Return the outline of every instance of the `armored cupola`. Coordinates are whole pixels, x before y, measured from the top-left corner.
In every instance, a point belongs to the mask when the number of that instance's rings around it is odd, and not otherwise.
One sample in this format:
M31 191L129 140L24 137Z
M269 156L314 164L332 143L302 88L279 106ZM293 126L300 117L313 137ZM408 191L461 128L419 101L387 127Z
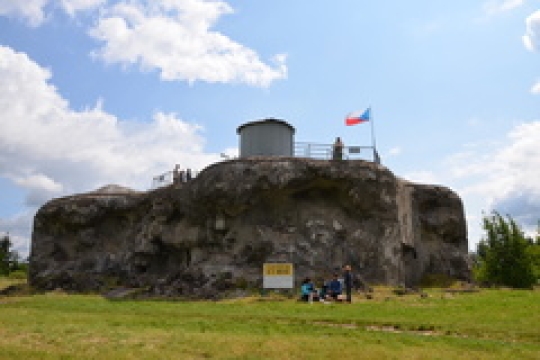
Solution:
M294 127L282 120L270 118L246 123L238 127L237 132L240 137L240 158L244 158L254 156L260 156L277 157L281 156L288 157L292 157L294 149L294 135L295 131Z

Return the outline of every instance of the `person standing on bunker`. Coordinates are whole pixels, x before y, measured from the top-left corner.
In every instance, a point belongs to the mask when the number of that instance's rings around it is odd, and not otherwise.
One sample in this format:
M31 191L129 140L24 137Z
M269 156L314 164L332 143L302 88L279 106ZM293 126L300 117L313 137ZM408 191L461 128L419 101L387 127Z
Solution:
M337 137L334 143L333 148L333 157L332 155L333 160L342 160L343 158L343 151L344 145L340 137Z

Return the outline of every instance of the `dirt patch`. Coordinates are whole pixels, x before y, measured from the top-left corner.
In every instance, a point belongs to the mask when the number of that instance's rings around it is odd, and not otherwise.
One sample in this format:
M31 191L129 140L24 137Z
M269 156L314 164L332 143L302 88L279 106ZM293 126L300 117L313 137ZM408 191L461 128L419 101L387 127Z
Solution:
M427 336L441 336L446 334L436 331L432 328L429 327L416 329L401 329L400 327L391 325L368 325L363 328L368 331L372 331L394 333L403 333L420 335ZM361 327L360 325L352 323L340 323L324 322L313 322L314 325L322 326L335 327L347 329L357 329Z
M315 322L312 324L317 325L333 327L336 327L350 329L357 329L359 325L355 324L338 323L324 322Z
M443 333L432 330L404 330L394 326L369 325L364 328L368 331L388 332L391 333L401 333L414 334L428 336L439 336L444 335Z

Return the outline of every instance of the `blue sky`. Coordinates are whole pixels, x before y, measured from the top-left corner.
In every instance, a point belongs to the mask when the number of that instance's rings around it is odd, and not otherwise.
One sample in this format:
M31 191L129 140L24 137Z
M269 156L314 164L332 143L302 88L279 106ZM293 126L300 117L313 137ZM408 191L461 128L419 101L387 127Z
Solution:
M372 107L377 143L384 164L399 177L422 183L439 184L452 188L463 198L468 222L470 249L474 249L482 234L480 223L483 212L493 209L514 216L524 227L533 229L540 218L540 31L540 1L521 0L391 1L382 2L297 0L293 1L127 0L0 0L0 233L9 232L21 254L28 254L33 217L38 208L51 198L94 190L111 183L143 190L150 188L152 176L171 170L176 163L198 170L220 159L220 153L236 154L238 143L236 128L245 122L270 117L284 119L296 128L295 140L329 144L339 135L347 145L370 145L370 125L343 126L346 113Z

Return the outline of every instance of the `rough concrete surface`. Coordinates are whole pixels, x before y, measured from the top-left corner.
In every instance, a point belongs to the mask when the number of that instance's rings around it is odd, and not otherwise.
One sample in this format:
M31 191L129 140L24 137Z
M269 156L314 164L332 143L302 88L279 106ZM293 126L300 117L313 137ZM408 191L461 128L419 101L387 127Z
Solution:
M195 179L146 192L137 192L117 186L108 186L96 191L53 200L44 205L35 217L30 260L30 284L41 289L61 288L72 291L96 291L118 287L142 288L150 295L170 297L217 298L246 289L260 287L262 282L262 265L266 262L293 262L297 285L306 275L317 281L327 278L344 264L351 264L356 278L364 283L415 286L427 274L443 274L465 280L469 279L468 249L464 211L460 198L451 190L442 186L420 185L401 180L383 166L361 160L335 161L294 158L249 158L220 162L206 168Z

